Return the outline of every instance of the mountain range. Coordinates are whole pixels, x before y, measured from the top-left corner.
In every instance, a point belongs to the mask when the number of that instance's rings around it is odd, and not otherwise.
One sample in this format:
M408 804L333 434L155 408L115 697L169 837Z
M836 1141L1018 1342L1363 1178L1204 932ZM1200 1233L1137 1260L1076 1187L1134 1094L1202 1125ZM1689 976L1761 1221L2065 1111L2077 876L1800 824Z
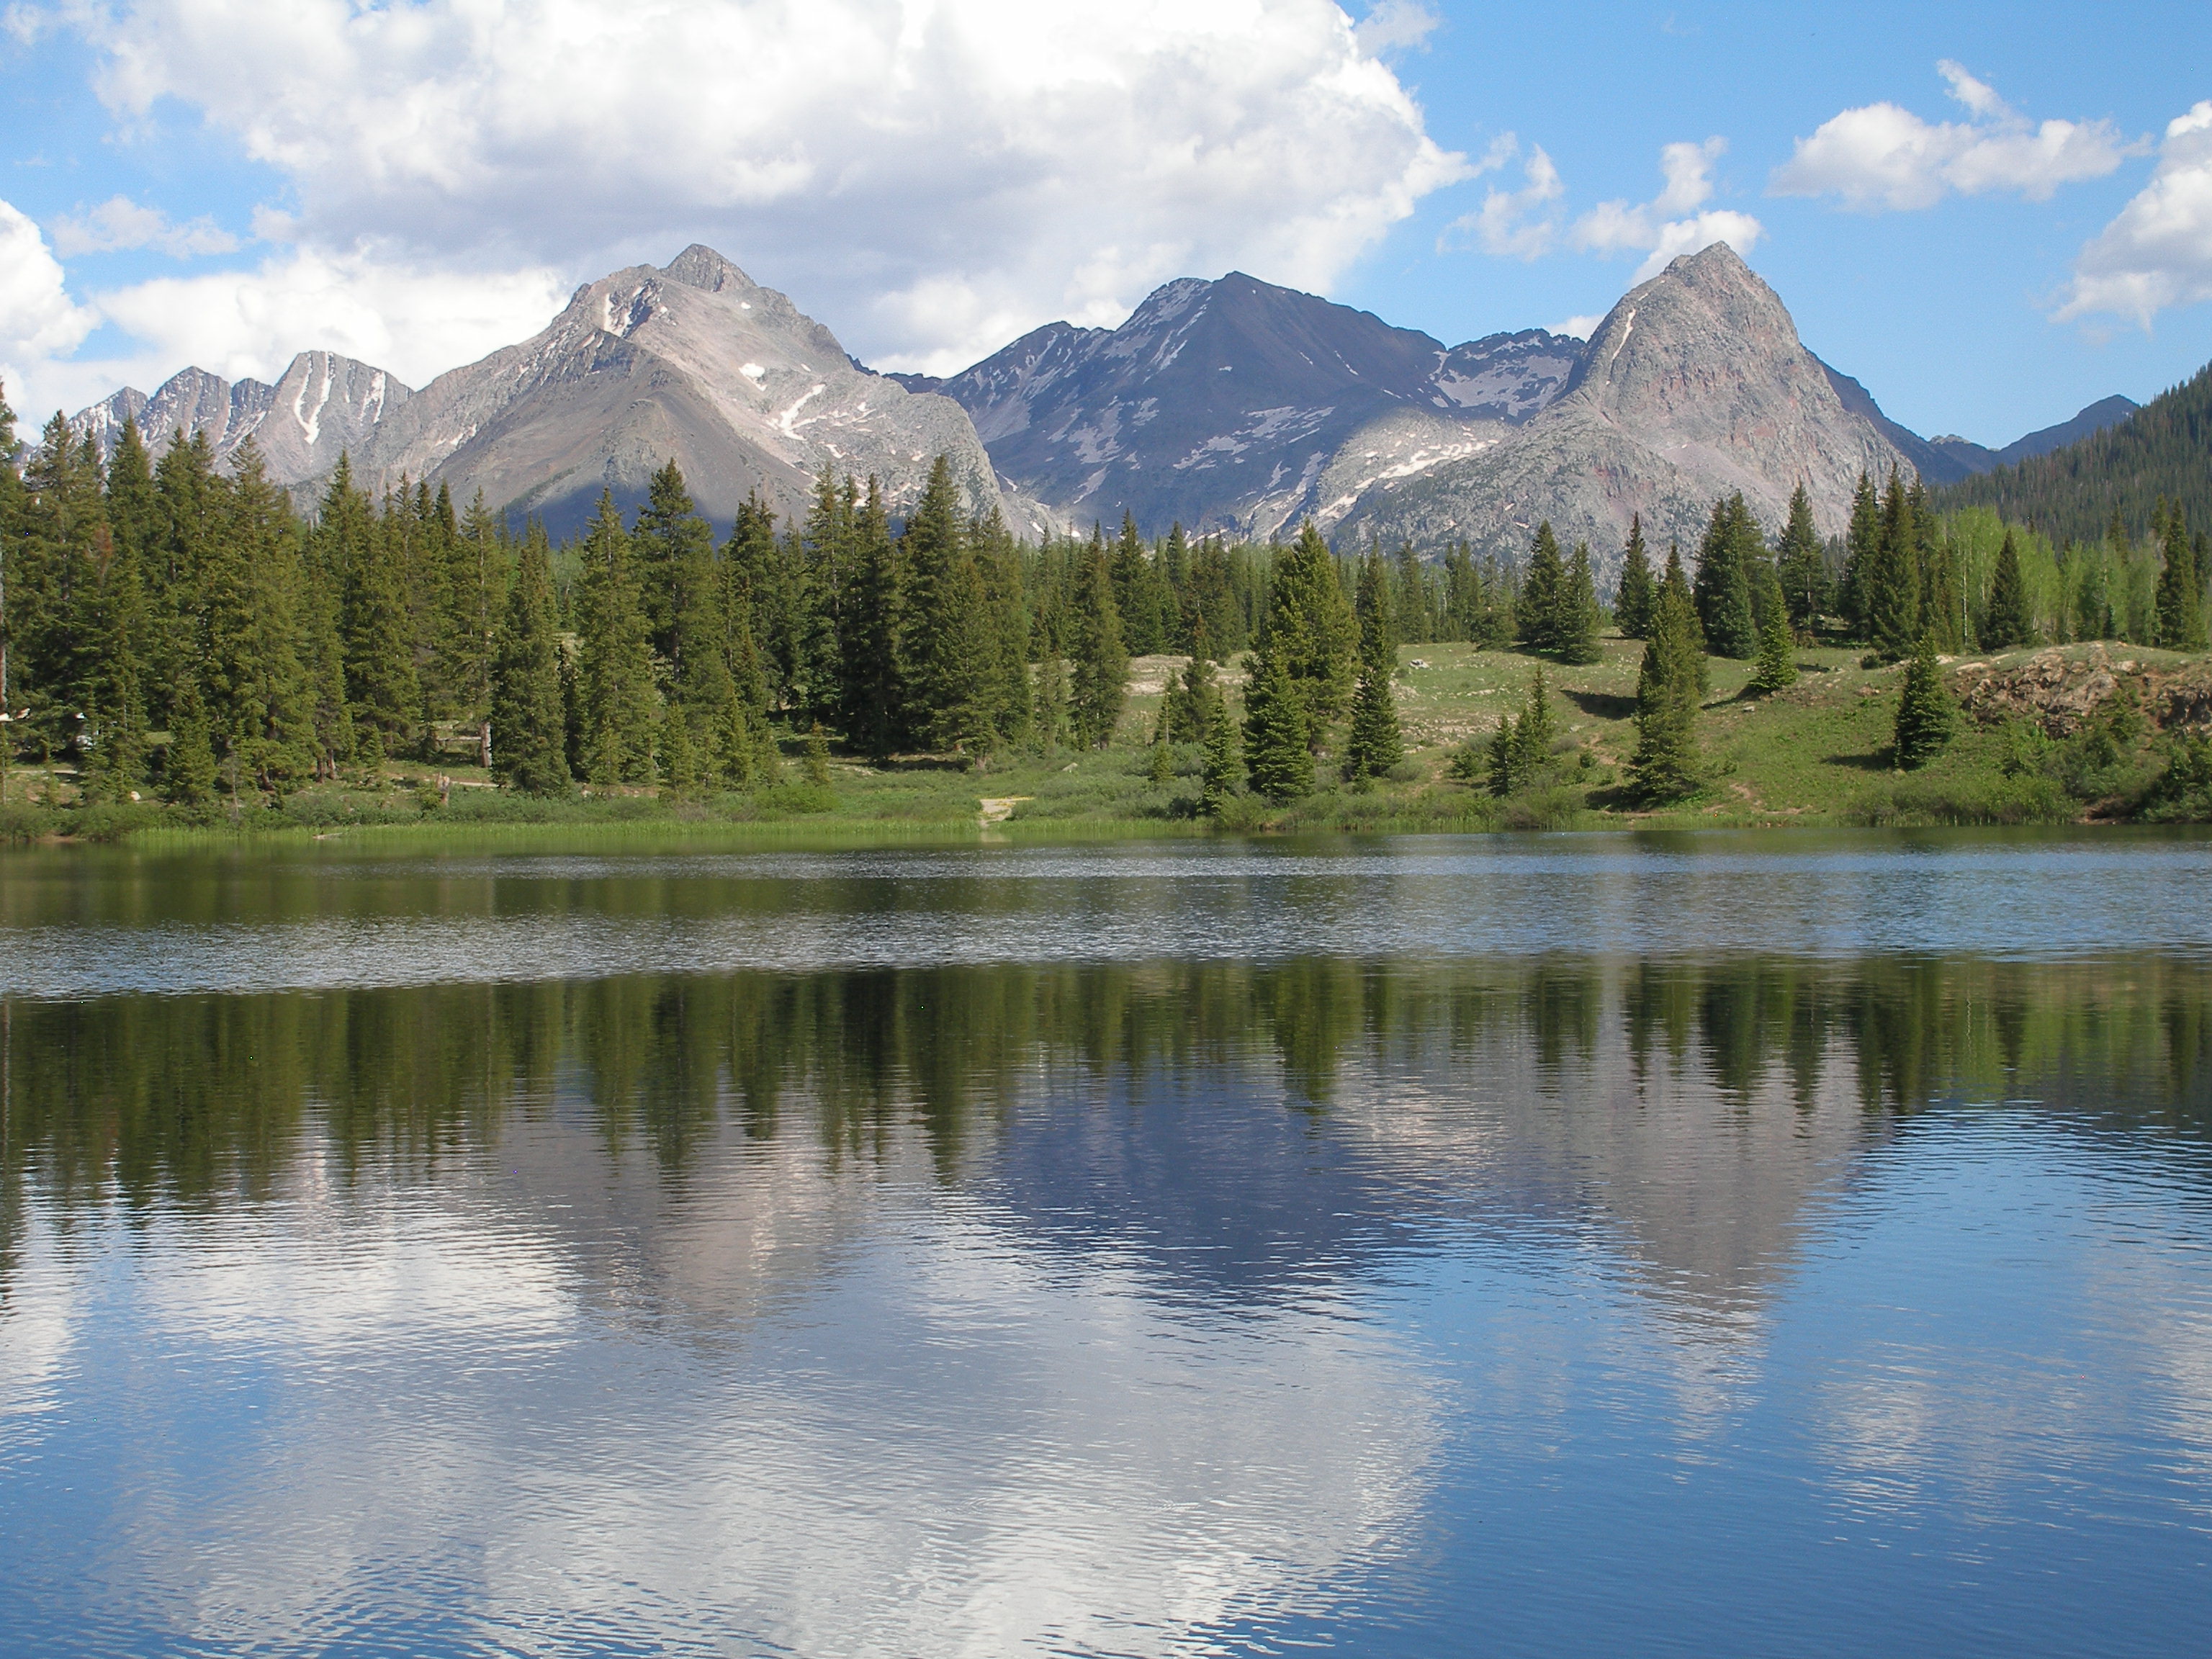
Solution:
M1857 473L1900 468L1938 484L1967 478L2114 424L2136 407L2118 397L1996 452L1950 436L1926 441L1886 417L1866 389L1808 350L1780 299L1723 243L1682 258L1624 296L1587 341L1533 329L1451 345L1350 307L1237 273L1164 284L1114 330L1050 323L949 378L874 374L852 358L830 331L711 250L694 245L665 267L633 266L584 286L540 334L413 390L377 368L329 352L302 352L274 386L185 369L149 398L128 387L77 415L74 425L107 447L129 416L157 448L178 433L204 428L222 459L252 436L276 480L312 498L343 450L370 489L423 479L564 532L582 522L604 487L632 505L659 465L676 459L705 512L725 520L756 489L781 514L799 514L821 469L879 477L894 509L915 500L935 455L947 454L971 510L999 509L1022 535L1121 520L1267 539L1312 516L1339 545L1407 542L1429 552L1463 539L1480 552L1518 555L1540 517L1592 547L1601 573L1614 565L1632 513L1656 541L1695 541L1716 495L1740 489L1771 529L1802 480L1824 532L1842 527Z

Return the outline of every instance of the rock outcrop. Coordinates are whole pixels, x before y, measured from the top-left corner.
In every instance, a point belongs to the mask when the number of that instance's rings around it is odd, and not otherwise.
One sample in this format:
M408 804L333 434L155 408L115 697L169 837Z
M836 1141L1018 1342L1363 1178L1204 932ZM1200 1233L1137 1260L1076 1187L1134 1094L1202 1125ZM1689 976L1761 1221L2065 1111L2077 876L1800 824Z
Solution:
M275 386L250 378L233 383L198 368L187 368L162 384L150 398L128 386L74 416L72 428L95 440L104 457L111 455L126 419L136 420L143 440L156 459L178 435L204 431L220 465L228 465L248 438L260 449L270 477L289 486L325 476L343 451L360 452L380 422L407 403L411 390L382 369L335 353L317 350L297 354Z

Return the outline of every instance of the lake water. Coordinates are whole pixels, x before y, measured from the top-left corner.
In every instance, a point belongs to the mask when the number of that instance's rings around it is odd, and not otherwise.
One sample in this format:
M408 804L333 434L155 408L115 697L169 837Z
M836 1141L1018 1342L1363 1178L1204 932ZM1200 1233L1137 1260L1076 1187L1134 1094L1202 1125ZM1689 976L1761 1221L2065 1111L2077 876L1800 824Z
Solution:
M2164 1656L2204 1651L2212 1624L2212 839L2118 834L1523 837L704 855L21 853L0 858L0 1652L43 1655L1272 1654Z

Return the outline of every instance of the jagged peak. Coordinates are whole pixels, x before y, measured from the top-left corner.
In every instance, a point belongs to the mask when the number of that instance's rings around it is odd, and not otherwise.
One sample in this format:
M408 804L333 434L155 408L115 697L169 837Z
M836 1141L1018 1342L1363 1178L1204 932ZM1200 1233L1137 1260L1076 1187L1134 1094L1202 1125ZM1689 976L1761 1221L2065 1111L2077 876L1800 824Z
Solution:
M662 270L664 275L684 285L715 294L732 285L750 289L758 286L744 271L721 254L701 243L690 244Z

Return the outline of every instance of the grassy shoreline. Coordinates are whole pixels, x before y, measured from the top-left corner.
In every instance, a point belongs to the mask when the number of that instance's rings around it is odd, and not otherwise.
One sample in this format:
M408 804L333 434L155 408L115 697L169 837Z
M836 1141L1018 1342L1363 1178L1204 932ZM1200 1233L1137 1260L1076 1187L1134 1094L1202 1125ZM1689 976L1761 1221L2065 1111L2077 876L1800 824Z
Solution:
M1283 806L1244 796L1218 824L1195 817L1202 759L1194 745L1176 749L1170 782L1153 783L1148 738L1164 686L1180 659L1139 659L1116 744L1103 750L1005 757L978 770L921 757L879 768L839 759L826 789L804 783L794 757L783 783L753 794L680 802L641 792L539 799L490 789L481 770L444 763L398 763L382 788L326 787L293 796L280 807L226 805L191 813L149 803L89 805L68 801L68 781L16 770L0 811L0 844L128 842L153 848L256 844L518 848L574 846L806 847L1174 838L1228 835L1467 833L1536 830L1671 830L2096 823L2125 817L2124 802L2081 799L2019 765L2017 730L1961 718L1958 737L1929 767L1898 773L1887 755L1902 667L1864 665L1854 650L1809 647L1798 651L1799 683L1769 696L1747 691L1752 665L1717 658L1699 732L1711 779L1698 797L1655 811L1626 801L1621 782L1631 750L1638 642L1608 638L1599 662L1578 667L1544 663L1563 750L1588 757L1562 785L1504 801L1450 775L1451 757L1520 704L1540 664L1531 656L1449 644L1404 647L1395 688L1409 757L1396 777L1361 793L1337 786L1327 764L1316 793ZM2034 653L2023 650L1953 665L1954 681L2017 666ZM2171 671L2188 659L2124 646L2128 666ZM60 803L25 803L26 791L64 795Z

